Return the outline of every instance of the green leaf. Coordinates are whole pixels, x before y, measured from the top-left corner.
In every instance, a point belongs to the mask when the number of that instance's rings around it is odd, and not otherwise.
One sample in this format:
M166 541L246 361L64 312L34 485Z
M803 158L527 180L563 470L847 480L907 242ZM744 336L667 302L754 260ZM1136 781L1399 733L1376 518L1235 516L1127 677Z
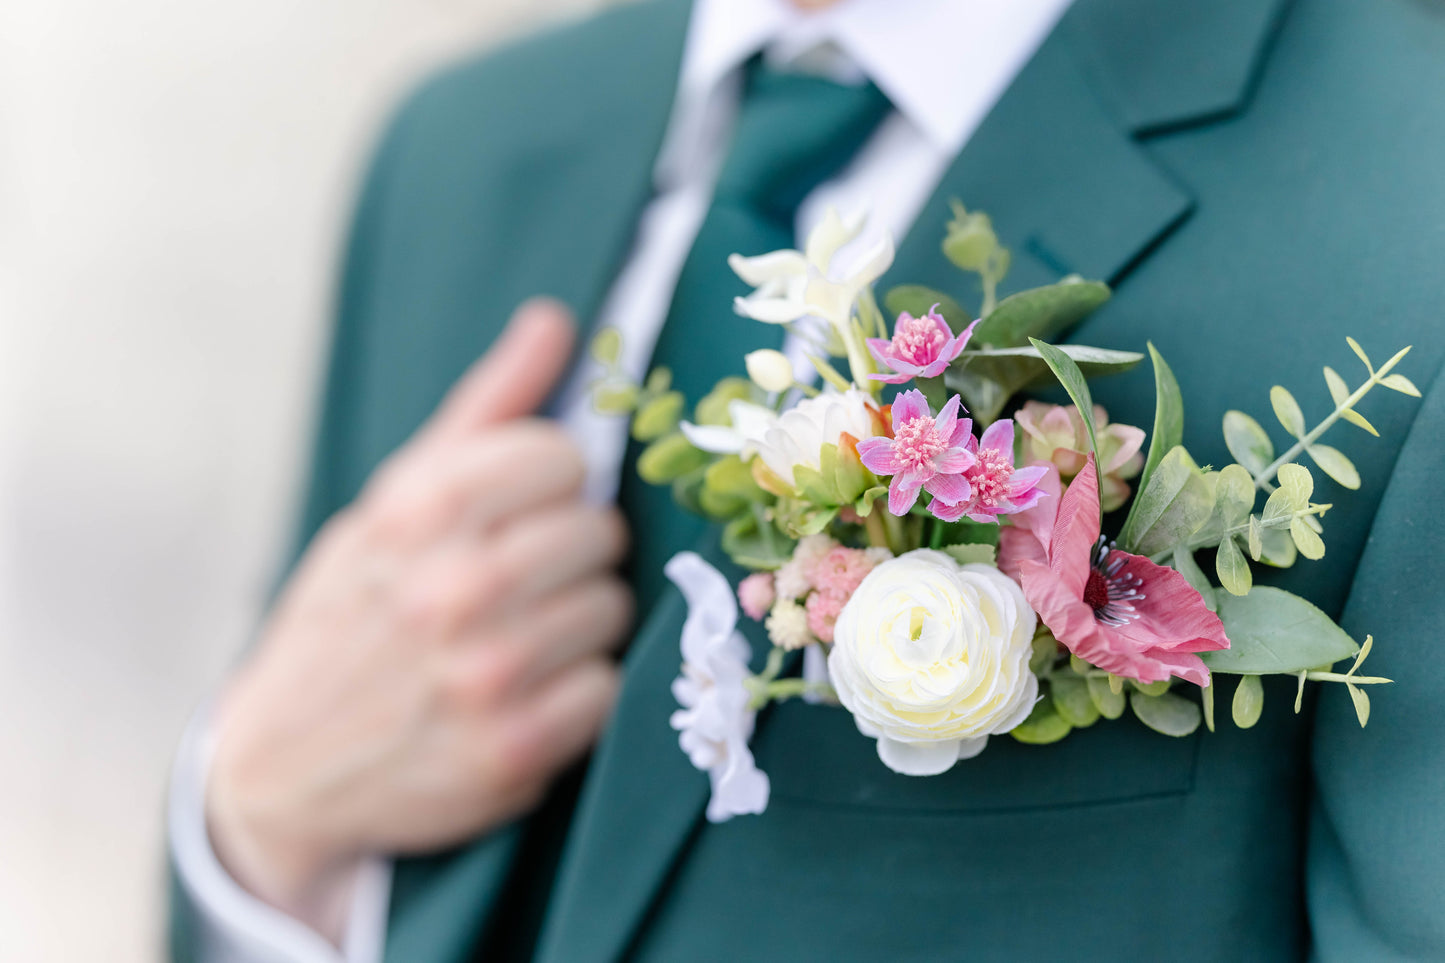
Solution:
M1294 511L1293 500L1290 492L1282 488L1273 491L1265 504L1262 515L1262 522L1266 526L1292 515Z
M1277 475L1280 488L1287 493L1288 501L1294 511L1305 511L1309 506L1309 500L1313 492L1314 482L1309 470L1303 466L1293 463L1287 463L1279 468Z
M1162 459L1148 485L1136 497L1120 535L1120 542L1126 551L1147 556L1169 549L1181 543L1196 531L1213 512L1213 497L1208 482L1183 447L1177 445Z
M973 315L968 312L952 297L934 289L917 285L902 285L890 289L884 297L884 306L889 315L895 318L905 311L917 318L929 313L935 304L938 310L955 334L961 333L973 319Z
M945 384L952 390L959 393L976 421L986 423L995 420L1010 398L1018 391L1052 376L1051 370L1039 352L1031 346L1020 347L966 350L944 374ZM1144 359L1142 354L1077 345L1057 346L1074 361L1088 379L1128 371Z
M1332 619L1306 600L1283 590L1267 586L1256 586L1243 597L1220 595L1218 611L1231 646L1227 649L1202 653L1203 662L1213 671L1235 674L1290 674L1330 664L1357 654L1358 646Z
M1017 293L1001 300L992 312L980 322L971 340L979 344L997 347L1012 347L1026 345L1030 337L1050 341L1066 332L1110 299L1111 293L1108 285L1071 275L1054 284Z
M644 481L654 485L669 484L674 480L707 464L713 456L696 448L680 433L673 433L652 442L639 454L636 466L639 475Z
M681 392L667 391L653 397L638 410L632 424L631 431L633 438L641 442L651 442L672 432L679 422L685 401Z
M989 215L979 212L969 213L956 198L952 203L954 218L948 223L942 247L944 254L959 268L966 271L983 272L998 256L1000 248Z
M1030 341L1059 381L1077 408L1086 428L1091 450L1098 462L1098 448L1091 395L1084 374L1072 358L1061 348L1031 337Z
M1154 682L1146 683L1131 679L1130 684L1134 690L1142 693L1147 696L1156 696L1161 695L1169 691L1172 683L1172 679L1167 679L1159 680Z
M1270 389L1270 398L1272 406L1277 418L1286 431L1296 438L1301 437L1306 431L1303 413L1290 392L1282 386L1276 385Z
M1146 461L1139 483L1140 490L1146 487L1157 466L1166 453L1182 443L1183 433L1183 404L1181 392L1172 371L1150 341L1147 346L1154 370L1156 401L1153 429Z
M821 506L836 506L841 504L842 500L836 488L836 482L832 472L826 474L809 466L800 464L794 467L795 486L808 502Z
M1037 676L1042 676L1053 664L1058 652L1058 642L1045 626L1040 626L1031 641L1031 650L1029 662L1029 671Z
M1299 553L1309 560L1317 560L1323 557L1325 553L1325 547L1321 538L1310 526L1306 518L1296 517L1290 523L1289 532Z
M1240 678L1232 703L1232 714L1235 724L1242 729L1249 729L1257 723L1262 713L1264 698L1262 683L1258 675L1245 675Z
M1324 365L1323 372L1332 400L1337 408L1344 404L1351 392L1343 378L1332 368Z
M1248 526L1248 545L1250 557L1256 561L1260 561L1263 551L1263 544L1262 531L1259 516L1250 515Z
M1372 364L1369 359L1357 341L1351 337L1347 336L1346 339L1347 343L1357 356L1365 365L1372 375L1374 371Z
M769 523L760 529L758 519L750 513L737 518L723 527L721 538L721 547L738 566L754 570L775 570L790 559L795 545L795 540L786 537Z
M1072 728L1057 712L1051 700L1041 699L1026 720L1009 733L1017 740L1024 743L1040 745L1056 742L1068 735Z
M1368 432L1376 437L1379 437L1379 432L1369 421L1352 408L1341 409L1341 416L1346 420Z
M944 552L952 557L961 565L978 563L990 565L996 565L997 550L995 546L986 544L970 543L949 545L942 548Z
M889 490L887 486L875 486L862 493L854 503L854 509L860 516L867 517L871 512L878 499L886 496Z
M1148 727L1163 734L1176 737L1185 737L1196 731L1201 721L1201 708L1190 700L1171 692L1155 696L1149 696L1137 691L1130 695L1130 705L1136 717Z
M604 366L610 366L616 363L622 347L622 336L616 327L607 326L600 329L592 339L590 343L590 354L593 359Z
M1352 684L1347 684L1346 687L1350 695L1357 713L1357 717L1362 728L1367 725L1370 713L1370 701L1367 693L1362 689Z
M1298 552L1287 530L1275 528L1266 528L1261 531L1261 550L1259 561L1274 568L1289 568L1296 562Z
M1212 677L1210 683L1201 689L1201 706L1203 711L1204 721L1208 731L1215 732L1214 705L1214 681Z
M1075 728L1083 728L1093 725L1102 714L1090 696L1088 687L1084 679L1070 676L1056 676L1050 682L1050 690L1055 710L1061 718Z
M1350 460L1337 449L1327 445L1317 444L1306 448L1307 452L1318 467L1339 484L1347 489L1356 490L1360 488L1361 480L1356 468Z
M646 392L653 394L659 394L666 391L671 387L672 379L672 373L668 367L659 367L653 369L647 377L645 384Z
M1112 720L1119 718L1124 712L1126 700L1122 690L1115 691L1107 678L1090 676L1085 681L1089 695L1098 711L1104 718Z
M1257 421L1241 411L1231 410L1224 415L1223 431L1227 447L1233 457L1254 476L1258 476L1275 458L1274 447L1267 434Z
M1397 373L1388 375L1380 381L1381 385L1392 390L1415 397L1421 397L1421 393L1409 378ZM1368 716L1368 703L1364 714ZM1361 691L1361 696L1365 695Z
M1235 596L1242 596L1247 594L1252 586L1252 575L1248 564L1233 537L1227 537L1220 543L1216 556L1216 570L1222 587Z

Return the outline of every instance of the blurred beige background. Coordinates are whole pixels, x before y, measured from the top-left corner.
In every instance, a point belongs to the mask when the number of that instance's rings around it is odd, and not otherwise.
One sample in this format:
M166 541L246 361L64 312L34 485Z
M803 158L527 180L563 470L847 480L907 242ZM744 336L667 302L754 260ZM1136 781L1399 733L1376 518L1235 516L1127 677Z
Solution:
M247 640L286 534L310 425L335 253L360 162L386 109L417 74L457 50L488 44L547 19L576 14L606 0L182 0L0 0L0 961L150 961L162 956L162 795L170 754L187 714Z

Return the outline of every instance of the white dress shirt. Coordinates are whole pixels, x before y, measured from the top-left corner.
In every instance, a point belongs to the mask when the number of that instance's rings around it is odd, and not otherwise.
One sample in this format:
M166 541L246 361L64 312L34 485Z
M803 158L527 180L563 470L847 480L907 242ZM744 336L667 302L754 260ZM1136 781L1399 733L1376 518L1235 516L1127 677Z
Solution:
M896 239L906 234L945 170L1061 16L1071 0L843 0L818 12L803 12L784 0L696 0L688 31L674 108L654 173L654 196L642 214L631 253L601 308L597 324L615 326L623 335L622 367L641 381L670 303L680 269L705 216L738 107L742 65L759 51L775 66L826 74L843 82L873 81L895 108L840 176L814 190L799 207L795 234L803 239L830 205L847 214L868 210L870 217L863 234L839 254L839 270L889 231ZM172 781L168 830L180 879L200 913L206 963L378 963L382 956L390 891L390 863L378 858L365 867L354 890L347 932L340 950L296 921L249 895L226 874L210 847L202 808L210 741L203 709L182 745ZM588 388L598 371L584 362L561 394L556 415L581 445L588 467L588 497L600 503L615 498L626 441L625 419L598 415L588 407Z

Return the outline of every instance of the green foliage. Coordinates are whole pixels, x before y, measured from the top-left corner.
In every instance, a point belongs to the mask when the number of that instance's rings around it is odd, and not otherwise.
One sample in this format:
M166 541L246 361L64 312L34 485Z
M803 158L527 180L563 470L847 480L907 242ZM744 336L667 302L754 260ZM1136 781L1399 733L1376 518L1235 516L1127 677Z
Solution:
M981 321L971 340L980 345L992 347L1017 347L1027 345L1031 337L1050 342L1065 333L1110 299L1111 291L1107 285L1096 281L1087 281L1076 275L1071 275L1056 283L1014 294L1001 300L993 311Z
M592 391L592 405L599 413L620 416L631 414L636 408L640 395L639 386L624 380L616 381L604 380L594 385Z
M1348 399L1351 393L1344 379L1331 367L1325 365L1323 372L1333 402L1340 411L1342 417L1378 438L1379 433L1369 421L1348 405Z
M1092 725L1101 717L1101 712L1090 696L1089 689L1085 679L1074 676L1056 675L1049 682L1054 710L1066 723L1075 728L1084 728Z
M1262 713L1264 698L1262 683L1258 675L1246 675L1241 677L1235 691L1231 709L1233 721L1240 729L1247 729L1256 724Z
M1291 393L1282 386L1276 385L1271 388L1270 395L1271 404L1277 419L1290 435L1297 438L1302 437L1306 432L1304 416L1298 404Z
M1121 718L1126 706L1126 698L1121 689L1116 689L1110 685L1109 679L1098 676L1089 676L1085 680L1089 696L1102 717L1111 720Z
M1043 359L1065 390L1077 408L1085 427L1089 440L1090 450L1098 460L1098 447L1092 400L1085 376L1077 363L1063 349L1031 337L1030 342Z
M1154 372L1156 396L1156 404L1153 428L1147 456L1139 483L1140 490L1146 487L1156 468L1167 452L1183 443L1183 400L1177 381L1165 360L1150 342L1147 346Z
M961 565L980 563L990 565L996 565L997 548L993 545L976 543L946 545L941 549Z
M988 215L981 212L968 212L960 202L956 200L952 202L954 217L948 224L942 250L946 257L962 270L972 272L983 273L996 263L1002 250Z
M616 328L608 326L600 329L591 340L589 347L589 352L592 358L599 364L610 367L618 362L622 345L622 336Z
M710 392L697 403L694 414L694 422L700 425L723 426L731 424L731 417L728 411L728 406L733 400L748 401L754 400L755 388L748 379L739 377L728 377L719 381Z
M1230 409L1224 416L1223 429L1226 445L1232 456L1255 477L1259 476L1274 459L1275 455L1273 444L1264 430L1255 419L1240 411Z
M677 427L685 402L684 396L680 392L667 391L653 397L642 405L636 413L631 428L632 435L637 441L648 442L653 441L671 432Z
M1040 352L1032 346L967 350L945 373L945 383L950 389L959 393L975 420L981 423L989 423L996 419L1013 395L1031 385L1052 376L1052 371ZM1145 357L1137 352L1117 351L1078 345L1061 345L1056 348L1070 358L1086 377L1092 378L1129 371Z
M1252 586L1252 574L1248 564L1233 536L1226 538L1219 544L1216 555L1216 573L1223 589L1236 596L1242 596L1248 593Z
M926 316L936 304L939 312L956 335L974 319L955 299L946 294L927 287L916 285L900 285L889 290L884 297L884 307L890 316L895 318L904 311L916 317Z
M775 570L790 559L796 543L793 539L787 538L770 523L759 518L761 513L755 512L739 516L724 526L721 537L721 547L737 565L753 570L766 571Z
M1137 690L1130 694L1129 704L1135 715L1143 724L1157 732L1174 737L1185 737L1196 731L1201 721L1200 707L1188 699L1169 691L1158 695L1149 695Z
M710 459L708 454L696 448L679 432L667 435L652 442L638 457L637 468L640 477L650 484L659 485L668 484L678 478L707 464Z
M1353 463L1340 451L1330 446L1319 444L1312 444L1305 447L1306 452L1321 470L1343 487L1353 490L1359 489L1361 480L1357 470Z
M1148 484L1135 498L1119 539L1120 545L1128 552L1154 556L1184 542L1212 515L1214 501L1211 486L1183 446L1176 446L1161 460Z
M1267 586L1255 586L1246 596L1223 595L1218 598L1218 612L1230 642L1230 649L1201 653L1205 664L1214 672L1249 675L1282 673L1291 674L1352 657L1358 650L1355 642L1326 615L1306 600L1283 590Z
M1036 705L1025 721L1013 729L1010 734L1021 743L1040 745L1054 743L1066 737L1072 729L1071 725L1060 716L1051 698L1043 698Z

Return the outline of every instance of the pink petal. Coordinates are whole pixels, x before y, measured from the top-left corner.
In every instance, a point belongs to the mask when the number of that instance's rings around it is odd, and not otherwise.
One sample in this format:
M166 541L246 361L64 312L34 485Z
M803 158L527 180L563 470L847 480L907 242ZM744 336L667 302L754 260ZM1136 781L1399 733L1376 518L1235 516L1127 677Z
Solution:
M1089 658L1080 650L1088 646L1098 627L1092 607L1082 601L1082 589L1076 593L1048 568L1036 561L1023 560L1020 565L1021 583L1027 601L1060 642L1082 658Z
M978 451L978 444L972 433L972 420L968 418L961 418L956 422L952 435L948 440L949 447L963 447L973 455Z
M1060 501L1057 516L1049 542L1050 569L1069 589L1076 597L1082 598L1084 586L1087 580L1092 552L1100 533L1100 510L1097 475L1091 453L1085 467L1070 485Z
M993 423L985 430L979 443L980 450L996 450L1005 455L1009 465L1013 466L1014 434L1014 422L1009 419L1002 419Z
M944 406L935 420L935 426L940 436L944 438L951 438L957 423L959 410L961 406L961 397L955 394Z
M924 478L916 471L893 475L889 491L889 512L896 516L905 516L915 503L923 484Z
M1207 607L1199 594L1178 571L1156 564L1144 557L1116 551L1110 557L1111 562L1121 557L1127 560L1120 573L1140 578L1143 600L1134 603L1138 618L1115 629L1140 646L1164 648L1173 651L1193 652L1228 649L1229 642L1219 617Z
M1145 432L1138 427L1119 424L1114 424L1107 427L1106 432L1120 441L1120 446L1104 468L1104 474L1110 474L1122 468L1128 460L1140 451L1145 437Z
M906 373L895 373L870 373L864 376L870 380L878 381L890 384L902 384L911 380L913 376ZM884 363L892 364L890 360L884 359Z
M924 484L924 488L938 499L951 506L966 502L972 498L972 486L962 474L952 473L947 474L939 473Z
M891 341L887 339L877 338L866 338L865 342L869 350L878 360L883 361L891 355Z
M894 475L900 468L896 455L896 444L893 439L880 436L874 436L859 441L856 446L861 461L871 471L881 476Z
M964 500L952 505L948 504L942 499L937 497L929 504L929 510L936 518L949 523L956 522L965 514L970 501Z
M932 468L939 473L949 475L956 475L966 471L977 463L977 456L965 448L950 448L934 456L930 463Z
M954 339L955 343L950 345L947 349L948 353L947 360L951 362L964 350L974 331L982 319L976 319Z
M896 426L920 417L929 417L931 413L926 400L921 392L915 388L897 396L892 405L892 416L894 425Z
M1024 561L1031 561L1047 569L1047 557L1045 547L1032 532L1020 527L1011 525L1000 528L997 562L999 569L1017 582L1021 581L1021 566Z

